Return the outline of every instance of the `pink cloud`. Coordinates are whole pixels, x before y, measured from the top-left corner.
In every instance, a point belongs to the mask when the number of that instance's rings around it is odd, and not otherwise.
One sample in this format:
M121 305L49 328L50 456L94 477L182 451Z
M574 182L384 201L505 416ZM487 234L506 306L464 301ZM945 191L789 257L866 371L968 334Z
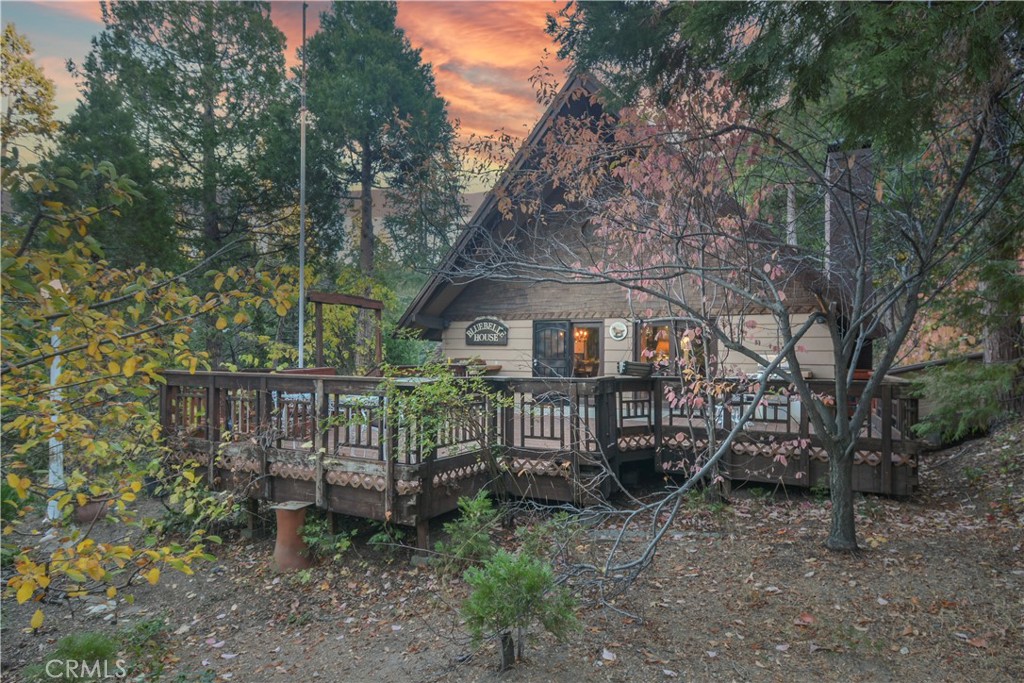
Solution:
M31 4L78 18L95 22L102 25L102 15L99 0L32 0Z
M553 54L555 47L544 31L547 13L557 11L559 4L551 2L418 2L401 1L399 7L397 23L414 47L420 49L424 60L433 64L439 94L449 102L449 114L461 122L463 135L486 134L502 128L514 134L524 134L544 109L536 103L528 78L543 56L545 47ZM301 43L302 2L278 2L271 4L271 18L287 38L286 62L290 68L298 65L297 50ZM330 2L310 2L307 12L307 38L318 30L320 13L329 9ZM561 77L565 66L552 57L549 61L554 72Z

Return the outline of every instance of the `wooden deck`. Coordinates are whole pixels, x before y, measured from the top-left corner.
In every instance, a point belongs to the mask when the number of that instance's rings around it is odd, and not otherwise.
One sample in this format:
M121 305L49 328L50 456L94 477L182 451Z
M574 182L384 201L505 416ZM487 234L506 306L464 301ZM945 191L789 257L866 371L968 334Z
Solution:
M505 399L497 404L482 396L474 405L470 423L434 425L429 437L415 421L392 418L388 425L380 379L275 373L167 372L160 399L161 422L174 462L198 462L215 489L234 489L251 499L309 502L330 511L417 527L423 544L428 520L455 509L457 499L485 487L500 488L513 495L581 504L611 494L613 478L629 462L667 472L687 472L708 445L710 424L716 438L725 435L748 399L738 395L712 410L683 413L663 401L665 378L617 377L562 380L487 378L487 384ZM779 393L764 402L724 460L724 476L733 481L769 482L805 488L828 482L828 459L797 399ZM907 496L916 486L919 442L904 437L916 418L916 400L903 395L900 383L884 383L857 446L854 486L857 491ZM399 385L402 391L414 391L416 379ZM827 393L828 384L815 388Z

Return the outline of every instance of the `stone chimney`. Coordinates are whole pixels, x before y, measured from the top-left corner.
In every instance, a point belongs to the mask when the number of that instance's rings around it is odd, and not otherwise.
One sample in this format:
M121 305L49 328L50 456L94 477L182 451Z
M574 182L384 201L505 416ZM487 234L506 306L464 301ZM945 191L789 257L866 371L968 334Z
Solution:
M871 148L843 151L832 145L827 156L825 175L828 187L825 198L825 270L830 283L851 296L854 290L857 267L862 261L866 268L870 263L867 254L871 239L870 210L874 196Z

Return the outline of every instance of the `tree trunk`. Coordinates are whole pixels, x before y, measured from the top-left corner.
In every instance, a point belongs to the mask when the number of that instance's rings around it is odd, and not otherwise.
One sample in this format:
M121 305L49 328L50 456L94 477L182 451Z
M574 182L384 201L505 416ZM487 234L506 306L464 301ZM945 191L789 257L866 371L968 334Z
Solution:
M360 178L361 187L360 196L360 222L359 231L360 271L366 279L366 285L362 294L372 298L372 280L374 273L375 242L374 237L372 185L373 178L371 150L368 142L364 141ZM373 311L361 308L358 312L355 357L357 373L365 374L376 365L374 341L375 336Z
M835 453L829 453L830 469L830 495L832 503L832 523L830 533L825 544L830 550L845 551L858 550L855 531L855 519L852 490L853 449L846 444L840 444Z
M214 115L214 106L212 96L208 95L208 99L205 105L202 121L203 128L201 133L203 145L201 206L203 241L207 257L219 249L222 238L219 221L216 166L216 135ZM221 360L222 352L221 333L212 325L216 317L216 312L206 317L210 327L205 346L212 367L217 368ZM210 268L219 269L221 264L219 259L210 263Z
M362 274L368 277L372 277L374 273L374 228L373 224L372 171L372 161L369 143L364 142L360 179L361 187L360 202L361 214L360 237L360 267Z
M988 262L983 268L980 286L984 301L984 342L983 347L985 364L1006 364L1019 363L1024 355L1024 325L1022 321L1022 297L1019 291L1018 252L1021 248L1019 234L1003 221L996 221L986 229L985 238L991 250ZM1007 394L998 397L1005 408L1024 415L1024 398L1020 378L1016 378Z
M500 634L501 664L500 671L504 672L512 668L515 663L515 644L511 632L506 631Z
M980 288L983 293L984 361L986 365L1019 363L1024 357L1024 297L1021 293L1021 274L1019 256L1024 245L1024 238L1016 222L1012 199L1003 199L999 204L1006 204L1006 212L992 211L982 234L986 245L990 250L987 263L982 267ZM1000 107L993 107L992 118L986 130L985 144L1004 169L1012 167L1011 147L1008 132L1012 125L1008 112ZM1024 379L1016 375L1008 394L997 397L1006 409L1024 416ZM1004 87L1010 69L1008 61L1004 61L998 75L990 84L995 93ZM1010 178L1009 172L1004 170L1004 178Z

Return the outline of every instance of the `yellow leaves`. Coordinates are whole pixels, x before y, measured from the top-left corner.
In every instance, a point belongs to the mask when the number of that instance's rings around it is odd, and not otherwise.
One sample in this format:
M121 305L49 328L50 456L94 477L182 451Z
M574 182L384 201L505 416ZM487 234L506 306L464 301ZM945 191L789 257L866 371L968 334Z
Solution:
M108 363L107 367L109 375L116 375L120 374L121 369L119 364L113 360Z
M215 326L217 330L224 330L228 324L226 318L220 315L216 321Z
M143 576L152 586L158 583L160 576L160 571L157 567L153 567L147 572Z
M86 576L81 572L73 568L69 567L64 569L64 574L69 578L74 581L82 583L86 581Z
M83 560L78 561L79 567L82 568L89 577L96 581L102 580L107 572L96 559L86 559L83 566Z
M106 596L110 599L116 598L117 593L117 589L113 586L109 586L106 592Z
M225 279L225 273L218 273L215 277L213 284L214 289L219 291L221 288Z
M869 546L873 548L877 548L887 543L888 541L887 537L883 536L879 534L872 534L865 539Z
M278 303L275 309L277 314L283 318L288 312L288 308L286 304L282 303Z
M28 601L34 594L36 583L30 579L24 579L17 591L16 598L18 604L22 604Z
M137 480L133 480L129 486L132 492L138 493L142 487L142 483Z
M29 489L31 485L31 481L25 477L21 477L13 473L8 473L7 478L7 482L15 491L20 501L27 498Z
M37 609L31 619L30 623L31 629L38 629L42 626L44 619L44 615L41 609Z
M132 502L136 500L136 495L131 492L126 492L122 494L121 499L126 502Z
M133 356L133 357L127 359L124 363L122 370L126 378L131 378L135 374L138 362L138 358Z
M244 324L249 321L249 317L245 312L239 311L234 315L233 322L238 325Z
M190 374L194 374L197 369L199 359L193 355L189 362L189 370Z

